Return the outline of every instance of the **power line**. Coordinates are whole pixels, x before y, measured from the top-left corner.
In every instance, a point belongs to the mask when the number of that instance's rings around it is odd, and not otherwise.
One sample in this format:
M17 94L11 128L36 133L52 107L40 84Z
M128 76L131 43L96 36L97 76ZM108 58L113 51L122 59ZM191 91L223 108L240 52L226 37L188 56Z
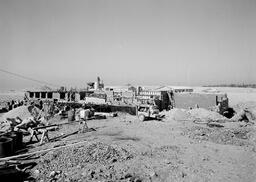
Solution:
M0 68L0 71L14 76L28 80L43 84L50 85L57 87L59 87L59 85L56 85L48 82L42 81L35 79L25 76L15 73L5 70L4 70Z

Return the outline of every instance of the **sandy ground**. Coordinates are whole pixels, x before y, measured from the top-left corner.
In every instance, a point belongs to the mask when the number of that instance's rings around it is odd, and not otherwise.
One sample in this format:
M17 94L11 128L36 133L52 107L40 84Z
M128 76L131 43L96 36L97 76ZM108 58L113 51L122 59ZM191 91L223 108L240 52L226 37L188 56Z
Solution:
M115 118L110 118L102 120L92 120L88 122L89 127L96 129L96 131L76 134L65 138L59 141L47 143L41 146L35 144L31 146L30 152L76 142L87 141L86 143L71 148L61 149L42 155L37 159L38 165L33 168L31 172L36 179L46 181L50 180L50 172L59 170L60 174L56 178L57 180L84 181L233 181L242 181L247 182L255 181L256 177L256 151L255 147L256 141L255 126L239 127L240 123L227 123L224 128L211 128L191 122L167 120L163 122L153 120L142 122L138 121L136 117L122 114ZM57 131L50 132L50 137L52 138L63 133L70 133L79 129L79 124L73 123L62 127ZM106 157L106 152L112 148L116 153L112 154L115 160L110 156ZM93 147L94 143L96 153L87 154L88 148ZM105 146L107 146L105 151L100 150ZM227 131L233 131L232 136ZM231 129L236 128L236 133ZM103 153L99 155L99 150ZM216 134L208 134L212 132Z
M97 130L92 132L74 134L58 141L46 143L41 146L37 143L28 146L28 152L32 152L55 147L63 146L77 142L86 142L73 147L65 148L41 154L34 161L38 164L30 171L34 179L46 181L52 180L63 181L175 181L239 181L247 182L256 181L256 138L255 125L247 126L243 123L225 123L223 128L210 128L205 125L193 123L192 121L177 121L169 119L162 122L153 120L150 121L140 122L136 117L124 114L120 114L115 118L109 118L101 120L94 120L88 121L88 126ZM235 105L241 102L256 100L256 89L216 88L224 92L227 92L231 105ZM53 131L49 132L50 138L77 131L80 127L78 123L75 123L61 126L58 131ZM56 118L51 122L56 123L68 121Z

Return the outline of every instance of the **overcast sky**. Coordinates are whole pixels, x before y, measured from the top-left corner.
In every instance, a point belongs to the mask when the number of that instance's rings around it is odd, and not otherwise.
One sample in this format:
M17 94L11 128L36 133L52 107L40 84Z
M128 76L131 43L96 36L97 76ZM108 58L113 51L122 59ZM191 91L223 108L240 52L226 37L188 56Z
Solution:
M198 85L224 83L256 83L256 0L250 0L132 0L4 0L0 0L0 68L29 77L59 85L76 86L80 87L100 76L107 85L123 85L127 83L138 85ZM6 89L25 88L36 84L36 83L11 76L5 73L0 72L0 89Z

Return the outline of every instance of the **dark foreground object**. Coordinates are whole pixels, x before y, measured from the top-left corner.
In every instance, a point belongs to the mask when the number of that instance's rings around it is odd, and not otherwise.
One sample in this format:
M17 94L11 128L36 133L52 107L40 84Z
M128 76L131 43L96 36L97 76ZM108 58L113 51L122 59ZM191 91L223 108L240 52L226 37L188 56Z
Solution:
M4 165L0 167L0 181L3 182L10 182L14 181L17 182L21 182L28 179L30 175L26 171L26 169L30 169L36 165L36 163L32 162L33 163L17 164L19 165L4 166Z
M0 158L9 156L13 154L13 140L10 138L5 137L1 137L0 140Z

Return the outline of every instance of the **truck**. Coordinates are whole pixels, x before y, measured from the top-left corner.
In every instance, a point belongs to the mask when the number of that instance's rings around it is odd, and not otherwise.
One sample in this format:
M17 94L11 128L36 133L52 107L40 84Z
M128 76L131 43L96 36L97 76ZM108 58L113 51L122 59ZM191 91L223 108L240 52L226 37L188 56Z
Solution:
M153 105L141 105L137 106L137 115L140 121L144 121L148 119L152 119L161 120L164 116L165 115L161 115L159 110L157 106Z

